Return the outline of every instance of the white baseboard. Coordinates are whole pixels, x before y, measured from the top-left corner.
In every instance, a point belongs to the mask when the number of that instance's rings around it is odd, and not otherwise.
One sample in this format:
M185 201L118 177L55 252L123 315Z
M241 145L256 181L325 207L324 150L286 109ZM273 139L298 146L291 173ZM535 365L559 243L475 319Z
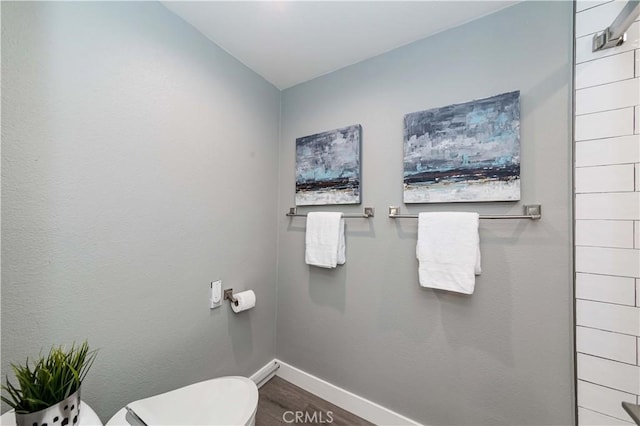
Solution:
M279 367L279 364L276 359L270 361L249 377L257 386L259 388L275 375Z
M305 390L323 399L356 415L377 425L405 425L420 426L421 424L375 403L325 381L277 359L275 359L268 365L279 364L279 368L275 372L276 375Z

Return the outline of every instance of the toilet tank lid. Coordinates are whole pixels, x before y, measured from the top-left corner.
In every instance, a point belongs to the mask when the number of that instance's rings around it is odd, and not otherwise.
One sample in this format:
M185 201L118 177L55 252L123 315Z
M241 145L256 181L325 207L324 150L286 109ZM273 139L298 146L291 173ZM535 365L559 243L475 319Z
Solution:
M245 425L255 413L258 401L258 390L254 382L244 377L238 376L228 376L203 381L151 397L132 402L126 406L135 412L146 424L161 425L175 425L179 424L202 425L229 424L234 425Z

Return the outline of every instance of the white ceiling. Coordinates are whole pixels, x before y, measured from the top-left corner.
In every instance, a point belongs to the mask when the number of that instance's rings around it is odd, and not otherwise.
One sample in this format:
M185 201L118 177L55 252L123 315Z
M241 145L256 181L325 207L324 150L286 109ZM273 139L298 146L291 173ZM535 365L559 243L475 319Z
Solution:
M284 89L442 31L465 23L512 5L519 1L450 1L231 1L162 1L167 8L188 22L219 46L280 89Z

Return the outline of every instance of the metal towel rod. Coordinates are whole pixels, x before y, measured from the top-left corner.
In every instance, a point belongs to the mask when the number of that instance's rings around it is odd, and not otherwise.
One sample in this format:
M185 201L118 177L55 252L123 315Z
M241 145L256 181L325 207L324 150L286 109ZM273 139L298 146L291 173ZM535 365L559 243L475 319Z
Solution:
M372 207L364 207L362 214L343 214L343 218L373 218L376 210ZM297 213L297 207L291 207L286 215L292 217L306 217L308 214Z
M640 0L629 0L623 8L612 24L601 32L596 33L593 37L592 44L592 51L594 52L622 45L626 40L627 35L626 32L633 23L640 15Z
M533 205L524 205L524 215L480 215L480 219L526 219L537 220L541 219L541 204L535 204ZM418 218L418 214L400 214L400 207L390 206L389 209L389 217L394 219L399 218L399 219L406 218Z

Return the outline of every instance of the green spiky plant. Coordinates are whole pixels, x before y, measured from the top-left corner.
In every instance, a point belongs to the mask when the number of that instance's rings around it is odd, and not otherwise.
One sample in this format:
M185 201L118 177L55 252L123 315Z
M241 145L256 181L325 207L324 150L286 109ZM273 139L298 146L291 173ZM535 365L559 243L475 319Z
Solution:
M25 414L35 412L50 407L67 398L79 389L82 382L95 359L96 351L90 351L87 340L77 347L74 343L68 352L63 346L52 347L46 357L40 355L33 363L31 368L28 357L24 365L10 364L13 370L18 383L18 388L9 382L8 375L6 379L6 385L0 385L3 391L7 392L8 398L2 395L1 399L14 409L17 414Z

